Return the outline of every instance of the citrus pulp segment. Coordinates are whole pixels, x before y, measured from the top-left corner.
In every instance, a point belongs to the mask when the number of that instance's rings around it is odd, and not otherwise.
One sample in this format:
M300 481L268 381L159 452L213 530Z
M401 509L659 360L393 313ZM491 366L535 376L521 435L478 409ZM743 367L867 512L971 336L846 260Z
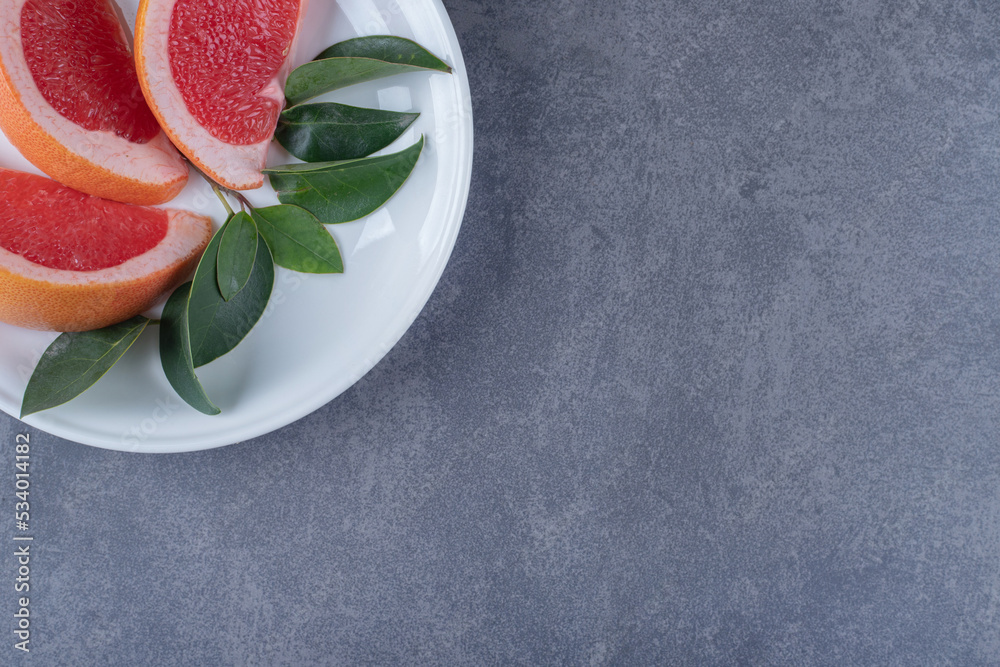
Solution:
M136 63L140 84L152 111L174 144L201 170L225 187L242 190L261 187L268 149L284 99L284 83L291 68L296 36L306 8L307 0L141 0L136 23Z
M126 35L109 0L0 0L0 128L28 160L58 181L89 194L125 202L144 204L162 203L174 197L185 185L189 171L182 158L159 128L140 94Z
M193 269L211 236L211 219L179 210L139 207L85 195L40 176L0 168L0 321L28 328L61 331L79 331L100 328L129 318L150 308L167 291L181 282Z

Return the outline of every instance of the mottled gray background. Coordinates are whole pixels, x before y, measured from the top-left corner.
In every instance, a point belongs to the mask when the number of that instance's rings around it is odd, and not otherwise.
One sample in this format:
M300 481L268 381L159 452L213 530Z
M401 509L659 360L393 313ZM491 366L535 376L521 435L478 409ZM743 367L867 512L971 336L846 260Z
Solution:
M14 434L27 430L34 440L33 663L40 665L582 664L827 665L1000 663L1000 65L1000 3L979 1L791 0L761 1L446 0L468 62L475 107L476 169L464 228L441 284L413 328L372 373L322 410L268 437L213 451L169 457L114 453L70 444L0 417L3 468L11 468ZM6 546L0 568L0 608L13 612L13 562ZM8 616L0 661L17 659ZM0 514L14 501L4 482Z

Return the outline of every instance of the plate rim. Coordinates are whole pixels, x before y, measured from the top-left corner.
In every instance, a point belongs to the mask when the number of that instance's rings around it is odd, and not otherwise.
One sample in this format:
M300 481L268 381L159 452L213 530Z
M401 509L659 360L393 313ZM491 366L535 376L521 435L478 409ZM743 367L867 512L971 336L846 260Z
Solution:
M114 451L147 454L165 454L201 451L228 446L266 435L300 420L338 398L374 368L396 345L417 319L437 287L454 250L464 218L470 192L474 154L474 129L471 91L462 51L452 22L442 0L427 0L430 9L438 14L453 60L452 75L457 78L458 101L463 111L455 125L457 146L456 187L452 189L447 203L444 229L448 232L442 240L441 253L426 266L426 278L420 281L425 287L412 293L410 306L397 312L377 348L330 392L320 394L313 400L301 402L296 409L278 412L261 420L234 426L223 435L201 438L189 435L166 441L143 441L137 444L127 444L112 438L98 439L81 435L78 429L64 427L57 422L48 424L43 412L20 419L12 413L14 419L52 435L87 446Z

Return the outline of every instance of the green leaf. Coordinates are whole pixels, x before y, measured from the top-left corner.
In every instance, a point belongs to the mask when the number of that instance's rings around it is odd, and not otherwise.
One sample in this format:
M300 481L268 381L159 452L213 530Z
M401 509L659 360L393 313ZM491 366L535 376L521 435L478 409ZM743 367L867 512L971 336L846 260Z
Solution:
M264 170L282 203L300 206L311 212L324 224L343 223L361 218L378 209L396 193L412 171L423 147L424 141L422 135L418 142L398 153L343 162L309 163L286 165Z
M232 350L247 335L263 314L271 294L274 278L274 266L266 242L258 242L256 256L250 277L244 288L229 301L222 298L217 279L217 261L222 229L213 236L200 261L194 277L188 303L188 322L193 363L196 368L208 363Z
M257 227L273 254L274 261L277 265L293 270L308 273L343 273L343 261L336 242L329 232L311 212L297 206L281 205L256 209L253 214L257 223Z
M208 397L194 372L188 323L187 305L192 282L187 282L174 291L165 305L161 319L159 340L161 364L169 382L182 399L197 410L208 415L218 415L221 411Z
M322 103L296 106L286 110L280 115L275 134L277 141L295 157L308 162L339 161L365 157L391 144L415 121L419 114L361 108L333 103Z
M150 322L148 318L137 316L129 320L98 330L83 332L64 333L57 337L44 352L27 385L22 402L21 417L60 405L78 396L95 383L114 365L134 342Z
M401 37L389 35L377 35L354 38L337 43L320 53L314 60L326 59L336 57L362 57L448 73L452 71L450 66L414 41Z
M242 211L237 213L224 225L217 258L217 280L221 295L227 302L243 288L249 279L254 265L258 242L258 233L254 222L248 214Z
M351 85L401 73L424 70L450 73L452 68L412 40L391 36L371 36L352 39L334 45L322 52L316 59L293 70L286 82L285 93L290 107L324 93Z

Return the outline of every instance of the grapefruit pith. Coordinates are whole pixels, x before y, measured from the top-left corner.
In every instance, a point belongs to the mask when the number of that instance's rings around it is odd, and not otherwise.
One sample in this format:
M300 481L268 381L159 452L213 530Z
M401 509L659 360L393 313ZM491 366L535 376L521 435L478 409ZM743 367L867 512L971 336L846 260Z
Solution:
M51 177L84 193L125 202L156 205L172 198L186 185L188 167L158 126L141 93L127 37L110 0L0 0L0 128L27 159Z
M261 187L268 149L284 100L284 83L291 68L297 32L308 0L142 0L137 16L135 47L138 77L150 108L173 143L202 171L227 188L243 190Z
M168 290L180 283L193 269L211 236L211 219L185 211L135 206L88 196L43 177L0 168L0 321L28 328L59 331L80 331L101 328L127 319L150 308Z

